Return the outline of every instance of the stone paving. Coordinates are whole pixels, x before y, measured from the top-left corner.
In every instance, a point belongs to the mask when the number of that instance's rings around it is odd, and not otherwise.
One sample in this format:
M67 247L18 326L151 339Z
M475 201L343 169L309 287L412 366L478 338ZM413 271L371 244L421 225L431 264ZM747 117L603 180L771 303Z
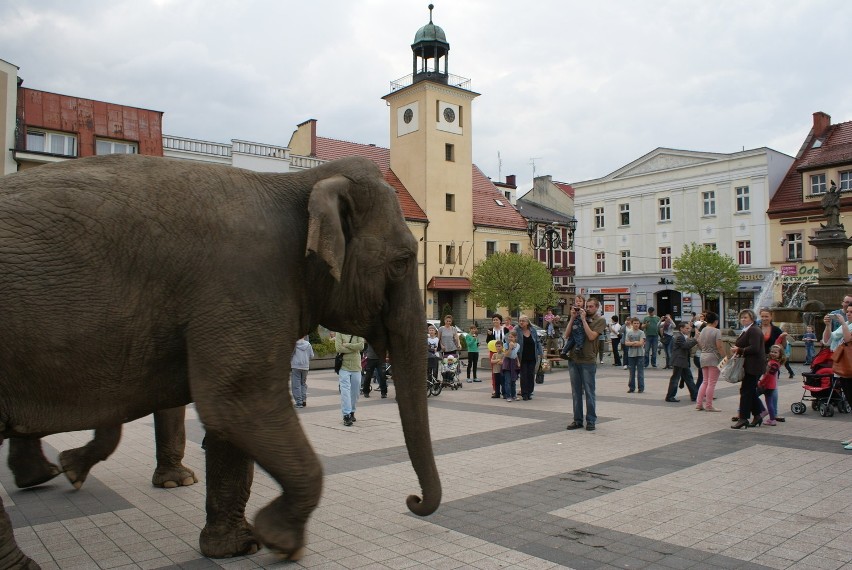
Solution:
M80 492L59 478L35 490L17 490L3 460L0 469L0 489L21 547L45 569L110 568L422 568L590 568L852 568L852 452L843 450L838 441L852 436L852 414L823 418L811 409L795 417L788 407L803 396L799 380L782 380L780 403L786 423L739 431L728 429L737 404L738 386L718 385L716 405L723 413L696 412L683 389L680 404L663 402L668 370L648 368L645 394L626 394L626 371L607 363L598 367L598 430L565 431L571 410L568 372L556 368L536 390L532 401L491 400L489 382L470 384L429 399L431 429L444 491L442 507L424 520L407 512L404 497L420 491L406 453L392 386L387 400L374 396L359 402L355 426L342 426L335 377L330 370L309 373L309 406L298 413L325 467L323 500L309 523L307 555L297 564L280 562L266 550L248 557L212 561L200 555L197 536L204 523L204 483L173 490L154 489L150 483L154 462L152 418L147 417L127 425L119 448L110 460L95 467ZM188 410L186 463L203 479L202 429L193 409ZM250 517L277 494L277 485L261 470L257 470L248 509ZM88 431L46 437L46 455L87 442Z

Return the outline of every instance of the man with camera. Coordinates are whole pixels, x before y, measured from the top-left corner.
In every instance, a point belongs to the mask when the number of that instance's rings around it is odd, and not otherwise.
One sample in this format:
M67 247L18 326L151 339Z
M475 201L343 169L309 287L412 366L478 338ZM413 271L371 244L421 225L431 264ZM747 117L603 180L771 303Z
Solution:
M586 405L585 426L587 431L594 431L597 417L595 407L595 383L597 364L597 340L604 331L606 326L605 319L599 315L599 301L595 298L590 298L585 302L585 307L572 307L569 321L566 327L566 337L570 332L575 321L580 321L585 337L585 341L579 350L572 350L568 352L568 366L572 392L573 408L573 421L565 429L572 430L583 428L584 422L583 399Z

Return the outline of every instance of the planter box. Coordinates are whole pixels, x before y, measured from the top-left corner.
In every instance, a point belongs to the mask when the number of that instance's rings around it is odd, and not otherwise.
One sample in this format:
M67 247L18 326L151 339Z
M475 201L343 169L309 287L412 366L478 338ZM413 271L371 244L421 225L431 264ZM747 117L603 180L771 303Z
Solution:
M311 359L309 367L310 370L317 370L334 369L334 355L327 356Z

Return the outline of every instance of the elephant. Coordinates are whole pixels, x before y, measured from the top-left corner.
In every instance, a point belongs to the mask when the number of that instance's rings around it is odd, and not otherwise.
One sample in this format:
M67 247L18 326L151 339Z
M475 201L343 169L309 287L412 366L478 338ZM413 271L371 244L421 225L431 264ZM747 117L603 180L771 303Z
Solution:
M52 479L63 472L75 489L81 489L93 464L106 459L117 448L121 435L121 425L115 427L97 429L93 440L83 447L61 452L59 458L61 469L45 458L40 439L11 438L8 465L14 476L16 485L20 488L34 487ZM182 464L185 447L185 406L154 412L155 437L157 466L152 477L152 486L168 488L191 485L198 482L194 472Z
M406 224L396 195L373 162L355 156L294 173L257 173L227 166L136 155L108 155L41 166L0 178L0 333L0 442L6 438L37 438L64 431L109 429L153 412L194 403L206 433L206 523L199 536L200 553L211 558L254 553L261 545L293 561L304 554L306 523L320 501L323 469L299 422L287 388L291 356L297 340L318 325L366 338L381 354L387 349L395 363L396 397L407 451L422 492L405 500L410 512L427 517L441 505L441 485L432 447L423 381L427 374L421 322L425 321L418 274L418 244ZM282 488L281 494L260 510L251 526L244 516L256 461ZM16 545L8 515L0 508L0 567L38 568Z

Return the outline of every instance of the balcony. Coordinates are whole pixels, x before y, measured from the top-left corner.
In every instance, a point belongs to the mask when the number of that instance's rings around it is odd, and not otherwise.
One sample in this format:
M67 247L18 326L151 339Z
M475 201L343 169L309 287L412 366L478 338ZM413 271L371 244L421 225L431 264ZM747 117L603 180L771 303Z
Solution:
M442 74L435 72L433 72L434 77L447 77L447 85L470 91L471 91L471 79L451 74ZM414 77L411 73L405 76L390 82L390 91L391 93L412 85L414 82ZM418 73L418 78L424 77L425 73Z

